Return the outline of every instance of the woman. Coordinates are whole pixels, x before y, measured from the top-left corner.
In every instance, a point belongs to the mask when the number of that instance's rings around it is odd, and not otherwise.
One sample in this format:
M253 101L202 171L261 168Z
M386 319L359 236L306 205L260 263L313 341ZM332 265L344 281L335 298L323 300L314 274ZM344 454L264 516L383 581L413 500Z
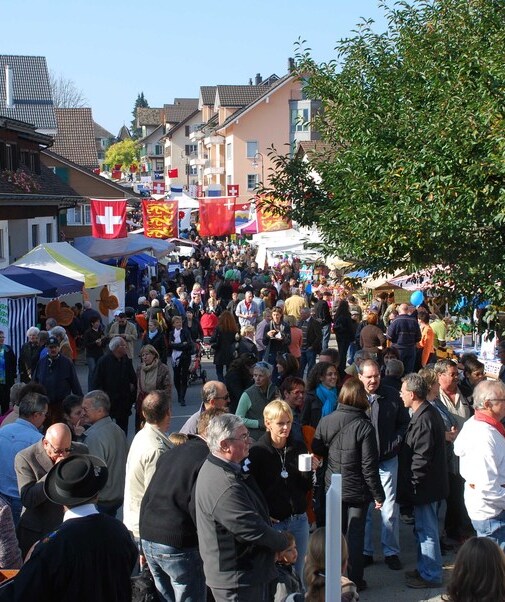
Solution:
M76 441L80 442L84 441L84 437L85 427L83 423L83 414L82 403L83 399L80 395L68 394L63 400L62 405L64 422L69 426L72 434L72 441Z
M234 358L234 352L236 352L236 336L238 333L238 328L235 320L230 312L225 309L219 317L218 324L210 340L210 344L214 350L214 357L213 362L216 367L217 378L220 382L224 382L224 367L228 368Z
M300 363L302 353L301 349L303 342L303 332L301 328L297 325L295 316L287 316L286 318L290 326L291 341L288 349L289 353L295 357L298 361Z
M195 317L194 310L188 307L186 310L186 318L184 323L191 335L192 341L203 340L203 331L200 324L199 320Z
M142 336L142 345L152 345L157 351L160 360L164 365L167 361L168 353L167 348L165 334L162 330L157 319L151 318L148 322L148 331Z
M169 351L173 369L174 385L178 395L178 401L181 406L186 406L185 396L187 389L188 373L191 360L191 354L193 350L193 343L189 330L183 326L182 318L179 316L172 317L172 329L169 335Z
M27 384L31 379L31 377L39 358L39 352L38 337L40 329L36 327L30 327L26 332L27 340L21 347L18 363L18 367L20 376L20 381Z
M238 342L238 346L237 350L239 355L242 354L253 354L258 358L258 350L254 339L255 335L255 330L254 326L246 325L241 328L240 333L240 338Z
M91 391L93 387L94 374L96 366L100 358L104 355L104 351L107 347L108 340L104 333L104 331L100 317L96 316L91 318L90 323L90 327L83 333L83 344L85 349L87 366L88 366L88 391Z
M16 379L17 371L17 366L16 355L10 346L5 344L5 335L4 331L0 331L0 405L1 409L0 414L3 415L9 410L10 400L10 390Z
M231 413L235 413L238 405L239 400L243 392L254 384L252 376L254 366L258 360L255 355L246 353L240 355L237 359L233 360L225 375L224 379L230 398L227 410Z
M141 348L140 355L141 362L136 371L137 377L137 395L136 404L137 412L136 419L137 431L142 419L142 403L147 394L155 390L166 390L171 399L172 383L170 368L164 363L162 363L157 349L152 344L146 344Z
M333 329L336 337L338 349L340 355L339 372L340 377L344 379L347 359L347 353L350 343L354 339L356 332L356 323L351 316L348 302L343 298L339 303L336 309L334 318Z
M248 468L258 484L267 502L274 529L291 532L295 537L298 556L295 566L296 573L301 577L309 534L309 525L306 513L307 500L306 496L312 485L312 471L302 472L298 469L298 455L308 453L304 444L293 439L291 432L293 417L290 406L284 401L274 400L264 407L263 416L266 431L250 449ZM319 462L313 457L314 464Z
M386 344L386 338L382 330L377 326L378 322L378 314L375 312L369 311L366 318L367 325L362 328L360 332L360 343L361 349L371 354L370 357L373 359L377 359L378 354Z
M283 310L279 307L274 307L271 312L272 318L270 322L265 328L263 339L263 343L265 346L264 360L274 367L274 372L273 379L277 376L275 364L276 358L278 353L284 353L288 352L291 341L290 327L288 323L283 320Z
M50 336L56 337L59 343L59 348L60 354L66 357L72 361L74 360L72 348L70 344L68 336L66 331L64 327L58 325L52 328L50 332Z
M249 430L251 436L254 440L258 440L265 431L263 416L264 407L275 398L280 396L278 388L271 382L272 368L268 363L262 361L255 364L253 371L253 378L254 384L243 392L239 400L236 415L242 417L245 425Z
M297 376L299 371L299 362L294 356L289 353L281 353L283 354L278 354L276 359L277 377L275 384L280 387L283 381L288 377L293 376Z
M335 410L337 403L338 392L337 385L339 381L338 372L336 365L328 362L320 362L314 366L307 379L307 388L304 405L302 413L302 425L309 425L316 428L322 416L326 416Z
M498 545L493 541L484 537L472 537L463 544L457 554L453 571L447 589L447 593L441 597L446 602L505 602L505 555Z
M314 453L324 458L326 463L325 488L329 489L332 474L342 474L342 533L346 536L349 549L349 578L356 583L358 590L367 588L363 576L364 569L363 554L366 517L369 504L374 499L377 510L381 507L385 497L379 474L379 463L375 429L366 413L369 408L367 396L362 382L356 377L345 382L339 394L339 405L336 411L321 419L312 442L312 449Z

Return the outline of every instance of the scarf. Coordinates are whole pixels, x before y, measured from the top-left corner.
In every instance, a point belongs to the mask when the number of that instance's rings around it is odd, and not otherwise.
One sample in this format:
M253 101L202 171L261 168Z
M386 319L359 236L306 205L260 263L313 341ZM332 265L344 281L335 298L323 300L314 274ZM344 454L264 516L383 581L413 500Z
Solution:
M326 416L335 410L337 406L337 388L329 389L321 383L316 387L316 394L319 399L323 402L322 413L322 417Z
M499 421L482 411L476 410L475 412L474 419L477 421L482 421L495 428L499 431L501 435L505 437L505 428L503 424Z
M157 358L149 365L142 364L140 368L140 387L143 392L148 393L156 389L157 371L159 363L159 359Z

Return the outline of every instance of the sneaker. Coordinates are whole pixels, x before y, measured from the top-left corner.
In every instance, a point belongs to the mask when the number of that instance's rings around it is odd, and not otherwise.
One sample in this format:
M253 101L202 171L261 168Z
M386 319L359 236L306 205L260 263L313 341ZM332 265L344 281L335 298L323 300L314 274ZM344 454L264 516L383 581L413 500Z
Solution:
M420 577L419 571L417 569L413 569L415 570L405 571L404 575L405 573L406 578L415 578Z
M406 582L407 587L417 589L421 589L438 588L442 587L442 582L431 582L426 580L419 575L415 577L407 577Z
M403 566L398 556L396 555L385 556L385 564L392 570L400 570L404 567Z
M374 560L373 556L369 555L363 554L363 566L366 567L367 567L374 564Z

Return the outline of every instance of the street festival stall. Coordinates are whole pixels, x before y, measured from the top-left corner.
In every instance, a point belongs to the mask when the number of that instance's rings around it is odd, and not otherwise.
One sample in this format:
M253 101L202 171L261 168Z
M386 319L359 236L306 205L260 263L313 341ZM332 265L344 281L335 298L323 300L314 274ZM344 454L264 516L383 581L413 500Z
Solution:
M88 300L100 312L106 322L112 320L114 310L118 307L124 307L125 289L124 283L125 277L125 269L104 265L85 255L66 242L40 244L12 265L38 270L43 270L63 275L83 283L82 295L74 293L64 300L70 306L77 301Z

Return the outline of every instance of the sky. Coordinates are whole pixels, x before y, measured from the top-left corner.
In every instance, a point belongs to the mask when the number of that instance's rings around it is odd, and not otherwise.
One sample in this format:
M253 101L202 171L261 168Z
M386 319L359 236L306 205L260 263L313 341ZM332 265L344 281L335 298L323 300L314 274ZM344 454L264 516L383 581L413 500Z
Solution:
M4 0L1 14L2 28L0 54L45 56L49 70L74 82L92 109L94 120L116 136L123 124L130 126L134 104L139 93L143 92L151 108L173 103L174 97L197 98L201 85L246 84L259 72L264 79L274 73L281 77L287 73L288 57L294 56L296 40L305 40L316 62L325 62L336 58L335 45L338 40L349 36L363 17L374 19L376 32L386 29L385 13L376 0L191 0L160 0L148 2L128 0L88 0L81 2L70 0Z

